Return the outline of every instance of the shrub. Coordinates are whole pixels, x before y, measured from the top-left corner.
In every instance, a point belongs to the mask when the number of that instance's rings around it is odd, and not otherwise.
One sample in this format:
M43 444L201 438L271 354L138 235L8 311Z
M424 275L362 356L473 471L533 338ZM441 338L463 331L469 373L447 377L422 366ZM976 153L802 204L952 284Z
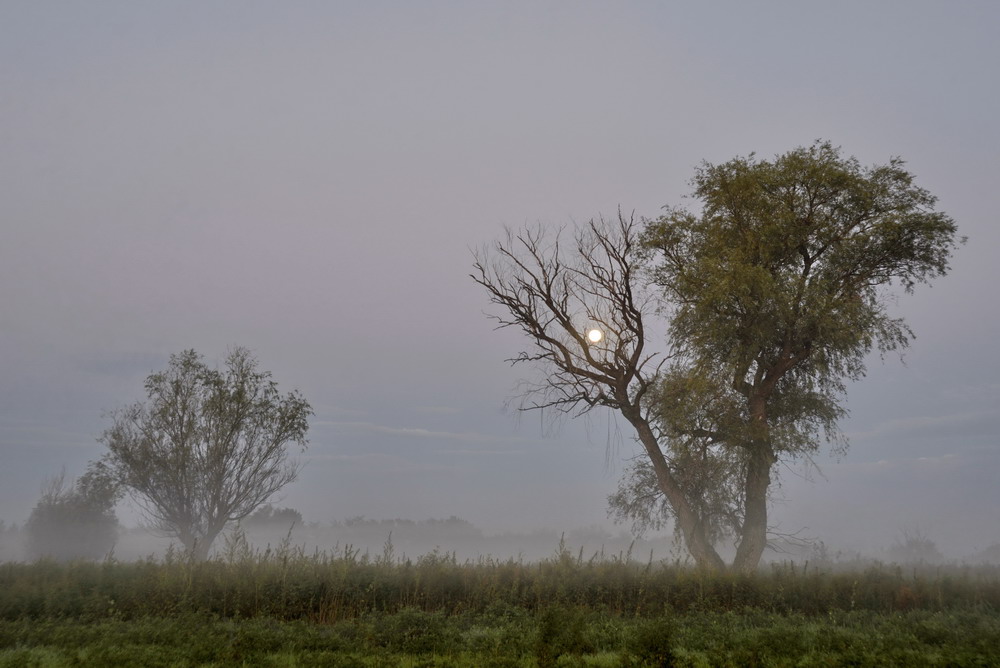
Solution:
M630 649L630 653L640 660L643 665L662 667L674 665L675 658L673 648L675 631L673 622L668 618L660 618L641 622L637 625Z
M940 564L944 559L935 542L929 538L918 529L902 531L902 540L897 539L888 550L888 556L891 561L901 564Z
M377 644L391 651L409 654L426 654L443 651L456 644L458 637L453 627L448 624L446 618L440 613L429 613L412 607L402 609L395 614L378 616L374 625Z
M557 665L558 658L566 654L579 655L590 651L594 648L586 641L584 633L585 626L582 610L555 605L542 609L538 615L538 626L534 646L535 655L540 668L547 668Z
M41 499L33 510L25 526L29 554L35 558L51 558L60 560L101 558L109 553L117 540L118 524L113 508L118 496L117 488L104 473L104 469L99 465L92 465L89 471L74 484L67 486L64 473L49 481L43 488Z
M264 529L279 528L283 530L289 529L293 526L300 526L304 523L300 512L291 508L276 508L270 504L264 504L242 522L244 526L250 529Z

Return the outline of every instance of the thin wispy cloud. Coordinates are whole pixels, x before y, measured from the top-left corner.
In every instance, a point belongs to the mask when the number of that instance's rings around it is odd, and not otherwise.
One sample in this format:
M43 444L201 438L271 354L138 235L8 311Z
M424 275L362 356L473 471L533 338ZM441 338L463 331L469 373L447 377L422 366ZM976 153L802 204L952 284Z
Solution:
M414 411L420 413L436 415L456 415L462 413L462 409L458 407L448 406L419 406L414 408Z
M938 435L951 433L959 435L964 434L1000 434L1000 409L994 410L965 412L932 416L917 416L902 418L895 418L878 423L872 430L848 432L847 436L852 440L872 439L888 436L919 435L926 436L930 434Z
M427 429L418 427L396 427L361 421L322 421L315 424L322 426L343 429L352 429L393 436L426 440L446 440L483 443L502 443L521 444L536 443L540 440L521 437L501 436L468 431L457 432Z
M498 457L521 456L529 454L526 450L495 450L457 449L449 450L436 450L433 454L447 456L473 456Z
M301 457L302 461L319 462L328 462L336 465L369 472L376 471L382 475L404 472L419 473L431 473L454 472L458 469L453 465L436 462L416 461L401 456L385 453L372 452L359 454L343 454L329 453L309 454Z

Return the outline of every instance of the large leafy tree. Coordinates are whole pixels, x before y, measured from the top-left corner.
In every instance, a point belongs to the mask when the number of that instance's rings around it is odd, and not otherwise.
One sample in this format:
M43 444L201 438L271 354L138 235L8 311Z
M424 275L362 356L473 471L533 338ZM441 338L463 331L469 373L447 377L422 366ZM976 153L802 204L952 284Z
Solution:
M913 334L903 321L887 313L888 296L894 288L907 292L945 273L957 241L954 220L934 208L936 198L917 186L899 158L867 169L825 141L767 160L750 156L699 168L692 183L700 211L671 209L655 220L593 221L570 244L538 227L511 234L477 257L475 278L501 308L500 325L521 327L533 346L512 361L542 363L543 375L522 407L585 411L600 405L616 410L633 426L644 453L611 500L613 512L644 527L671 518L696 562L712 569L726 566L717 549L721 539L732 536L737 548L733 568L744 571L755 569L766 546L768 495L778 461L810 456L826 439L845 444L836 429L846 383L864 376L866 356L875 348L883 353L907 346ZM666 319L666 344L657 355L648 351L648 326L654 313ZM583 333L590 325L603 329L606 338L592 344Z
M154 528L178 539L197 559L206 557L213 541L229 522L243 520L297 476L297 467L288 458L288 444L299 444L304 450L311 407L297 391L282 396L268 372L259 371L255 358L245 348L236 348L227 358L224 371L209 368L193 349L170 357L167 370L150 375L145 384L147 400L118 410L102 439L108 450L103 461L143 509Z

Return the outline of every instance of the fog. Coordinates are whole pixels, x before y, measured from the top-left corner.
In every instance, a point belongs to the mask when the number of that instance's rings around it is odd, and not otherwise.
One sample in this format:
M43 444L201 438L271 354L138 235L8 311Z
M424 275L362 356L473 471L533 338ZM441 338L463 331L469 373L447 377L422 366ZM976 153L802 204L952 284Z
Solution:
M996 249L1000 240L992 194L1000 180L1000 90L995 73L1000 6L990 2L785 3L316 3L312 2L4 3L0 8L0 416L2 559L26 558L17 536L48 479L65 469L71 478L100 456L109 411L142 398L144 377L165 367L169 354L193 347L215 364L234 346L248 346L284 390L299 389L315 408L300 477L272 501L303 515L288 540L309 550L355 547L380 555L391 532L394 551L411 557L436 548L463 558L553 555L563 534L572 552L626 551L633 537L607 519L606 501L635 446L625 426L606 413L553 425L544 415L513 416L503 406L526 371L504 363L523 346L515 331L493 331L486 294L469 279L473 250L524 222L564 225L623 210L650 217L684 199L695 166L753 152L768 157L825 137L869 165L900 155L970 241L955 254L951 275L892 304L918 335L905 357L871 358L868 377L848 388L850 450L841 459L822 453L811 468L784 468L771 516L777 532L819 541L834 554L881 557L914 530L934 541L944 560L972 559L1000 541L1000 371ZM138 535L141 513L123 501L117 556L128 559L164 549L168 541ZM671 558L669 530L633 547L636 558ZM450 533L428 523L453 517L473 527ZM412 521L358 529L346 523L357 518ZM255 545L279 544L285 529L256 536Z
M214 542L210 558L230 560L251 556L297 555L412 563L429 558L447 559L460 563L504 562L513 560L526 563L569 558L579 562L604 561L634 561L645 563L693 564L687 553L669 532L635 536L625 528L609 529L599 524L565 531L538 529L530 531L489 533L461 518L455 516L425 520L352 518L330 522L246 522L232 526ZM921 565L965 565L1000 564L1000 542L959 554L917 527L904 527L877 549L857 550L829 543L809 534L772 536L772 546L764 553L763 564L793 562L831 568L854 568L880 562ZM116 540L103 552L89 558L120 561L161 560L184 555L184 548L178 541L143 526L119 527ZM0 561L31 561L40 557L63 560L81 558L76 545L70 541L43 552L32 548L27 529L5 526L0 527ZM730 560L735 550L723 546L719 554Z

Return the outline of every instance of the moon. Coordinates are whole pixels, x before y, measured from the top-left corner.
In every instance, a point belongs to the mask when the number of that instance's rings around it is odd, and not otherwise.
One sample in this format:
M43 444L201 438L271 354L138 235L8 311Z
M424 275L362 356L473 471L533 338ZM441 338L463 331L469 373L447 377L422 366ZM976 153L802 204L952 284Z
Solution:
M587 333L588 340L592 343L597 343L601 341L604 336L602 331L596 328L590 329Z

